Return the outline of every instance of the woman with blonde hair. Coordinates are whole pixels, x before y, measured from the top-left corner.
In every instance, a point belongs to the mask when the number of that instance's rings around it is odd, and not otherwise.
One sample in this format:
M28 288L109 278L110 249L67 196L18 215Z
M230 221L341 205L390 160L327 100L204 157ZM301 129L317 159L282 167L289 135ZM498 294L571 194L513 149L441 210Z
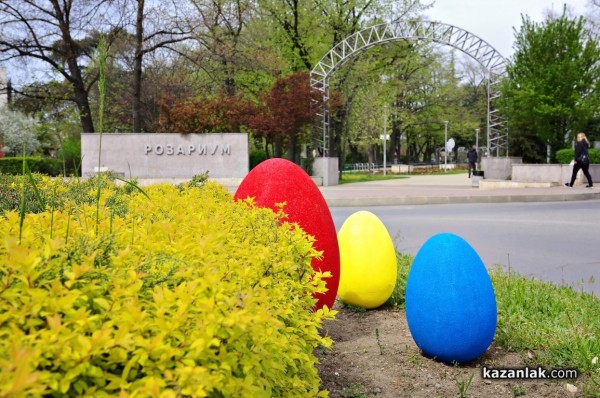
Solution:
M575 153L574 157L573 170L570 182L565 184L568 187L572 187L575 181L578 172L581 168L588 182L587 188L592 188L593 184L592 179L589 173L589 154L588 156L589 142L584 132L577 133L577 141L575 147Z

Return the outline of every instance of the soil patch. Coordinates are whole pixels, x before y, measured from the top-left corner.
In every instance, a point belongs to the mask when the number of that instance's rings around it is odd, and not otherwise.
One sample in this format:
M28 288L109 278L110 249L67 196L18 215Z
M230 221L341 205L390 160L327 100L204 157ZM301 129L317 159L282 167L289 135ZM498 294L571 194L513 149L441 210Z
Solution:
M459 384L466 385L473 374L472 382L465 396L470 397L514 397L518 396L554 398L581 397L581 390L575 393L567 391L568 383L577 384L572 381L517 380L505 381L483 380L481 370L483 366L498 368L524 367L525 363L518 353L508 352L494 343L482 357L470 363L458 365L444 364L423 356L411 337L404 311L388 310L375 310L359 313L341 307L338 302L334 308L339 311L334 321L327 321L323 327L323 332L329 335L335 342L332 350L317 349L316 354L320 361L318 366L323 388L328 390L331 398L351 398L372 397L385 398L408 397L424 398L441 397L460 397Z

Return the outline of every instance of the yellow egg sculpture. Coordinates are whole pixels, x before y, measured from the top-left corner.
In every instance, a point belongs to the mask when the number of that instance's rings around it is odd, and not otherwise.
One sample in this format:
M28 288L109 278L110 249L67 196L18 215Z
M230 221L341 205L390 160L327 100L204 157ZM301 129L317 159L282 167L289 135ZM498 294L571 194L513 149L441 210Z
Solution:
M385 226L376 215L367 211L359 211L347 218L338 233L338 241L340 252L340 279L338 291L338 296L343 302L358 307L369 309L379 307L389 299L395 287L397 276L397 267L396 254L392 240Z

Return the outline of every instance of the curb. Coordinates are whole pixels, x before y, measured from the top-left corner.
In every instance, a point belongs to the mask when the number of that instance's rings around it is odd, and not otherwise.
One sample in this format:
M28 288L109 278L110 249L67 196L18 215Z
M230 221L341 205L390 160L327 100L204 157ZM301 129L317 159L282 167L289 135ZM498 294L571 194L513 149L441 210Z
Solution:
M390 206L413 205L459 204L494 203L520 203L543 202L560 202L590 200L600 200L600 192L587 192L585 193L541 194L535 195L528 194L522 195L489 195L467 196L410 196L388 197L342 198L324 198L329 207L349 207L372 206Z

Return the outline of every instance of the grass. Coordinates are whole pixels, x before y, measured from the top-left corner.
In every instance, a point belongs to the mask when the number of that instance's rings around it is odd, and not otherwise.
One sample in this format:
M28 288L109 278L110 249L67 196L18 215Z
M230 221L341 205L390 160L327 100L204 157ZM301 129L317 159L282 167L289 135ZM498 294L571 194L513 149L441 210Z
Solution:
M340 184L361 182L376 181L398 179L403 179L408 177L406 175L388 174L385 176L382 174L374 174L362 172L358 172L352 173L348 172L344 172L339 180Z
M498 308L498 320L495 338L495 343L510 351L524 353L533 352L533 358L522 355L526 363L532 366L542 366L548 368L576 368L579 372L584 396L600 398L600 360L596 359L600 356L600 299L589 293L575 290L567 286L561 286L535 279L527 278L512 272L497 268L490 271ZM393 307L404 307L404 296L407 276L413 257L408 255L398 254L398 279L396 287L387 305Z
M532 359L523 356L530 365L539 365L551 368L576 368L583 376L585 396L600 397L600 364L593 360L600 355L600 299L591 294L574 290L567 286L560 286L534 279L530 279L516 274L495 269L491 273L498 304L498 323L495 339L497 344L510 350L519 352L530 351L534 354Z
M472 383L474 376L474 374L470 374L469 378L466 380L462 379L460 380L456 379L455 382L457 386L458 390L459 397L463 398L467 398L467 393Z
M343 389L343 393L341 394L345 397L350 398L366 398L369 396L362 392L363 388L364 389L360 384L353 383L348 387Z
M383 345L381 344L379 328L375 328L375 332L377 344L379 349L380 355L383 355Z
M412 175L433 175L456 174L466 174L467 170L463 168L458 168L445 172L437 168L428 168L426 169L419 169L415 170L409 174L405 173L399 174L388 173L384 176L380 171L374 173L363 171L344 171L341 178L338 180L339 184L362 182L387 180L408 178Z
M412 264L413 257L409 255L405 255L397 252L397 258L398 274L395 287L390 297L384 305L387 307L396 308L404 308L405 298L406 283L411 264Z

